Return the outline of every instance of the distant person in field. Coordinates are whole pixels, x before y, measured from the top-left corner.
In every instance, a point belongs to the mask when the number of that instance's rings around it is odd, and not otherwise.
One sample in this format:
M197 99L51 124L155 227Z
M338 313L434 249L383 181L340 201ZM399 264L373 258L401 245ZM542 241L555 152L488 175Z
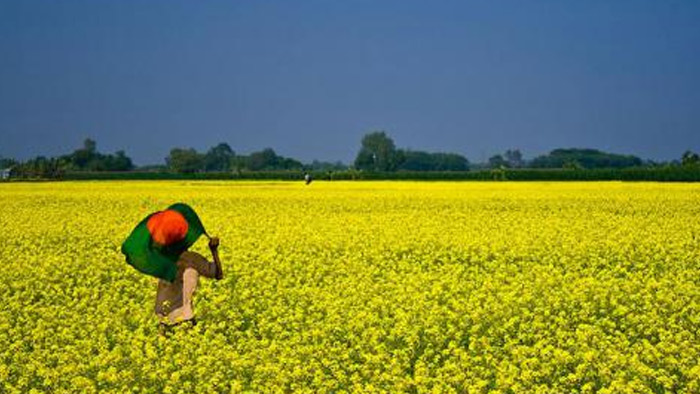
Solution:
M309 173L305 173L304 178L306 186L307 185L308 185L313 181L312 177Z
M190 251L183 252L177 262L177 272L175 280L171 282L162 279L158 281L155 312L160 321L160 334L168 333L174 326L185 325L192 327L197 324L192 303L194 294L198 284L198 280L200 276L219 280L223 278L222 267L218 252L219 241L218 237L211 237L209 243L209 247L213 257L213 262L208 261L205 257L198 253Z

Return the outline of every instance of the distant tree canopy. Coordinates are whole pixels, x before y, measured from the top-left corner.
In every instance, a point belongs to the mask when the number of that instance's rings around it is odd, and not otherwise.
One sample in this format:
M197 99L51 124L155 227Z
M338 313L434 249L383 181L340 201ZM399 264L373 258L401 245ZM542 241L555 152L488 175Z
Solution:
M97 151L97 142L88 138L84 140L83 147L76 150L71 154L60 157L59 160L67 165L62 165L63 169L67 170L88 171L128 171L134 168L132 160L127 156L123 150L117 151L114 155L108 154L102 154Z
M513 149L511 150L507 150L504 155L505 160L508 167L513 168L517 168L524 167L525 163L523 159L522 154L519 149Z
M0 157L0 169L10 168L17 165L18 163L16 160L9 158Z
M357 169L368 171L388 172L397 170L414 171L468 171L470 162L462 155L451 153L432 153L420 151L397 149L393 140L383 131L376 131L365 135L361 142L361 146L354 163Z
M488 166L491 168L502 168L507 166L507 162L501 154L497 154L493 156L491 156L488 160Z
M280 156L271 148L266 148L261 151L254 152L249 155L236 155L227 143L221 143L211 148L206 154L199 153L193 148L173 148L166 160L166 165L171 171L182 173L191 173L205 171L227 172L232 170L245 171L302 170L303 164L297 160Z
M308 170L319 171L345 171L349 167L340 161L333 162L329 162L314 160L310 164L306 166Z
M469 162L465 157L458 154L450 153L430 153L421 151L403 150L397 150L397 169L409 171L469 171Z
M200 154L193 148L172 148L169 155L165 160L167 165L172 171L183 173L192 173L204 170L204 163L205 165L204 155Z
M126 155L124 151L118 151L113 154L103 154L97 151L97 143L93 140L88 138L83 141L83 146L70 154L57 157L48 158L43 156L39 156L21 163L15 161L13 167L12 172L13 176L26 177L56 178L67 171L129 171L135 169L132 160Z
M361 148L355 160L355 167L358 169L372 171L392 171L396 169L397 161L397 154L394 142L384 131L376 131L365 135L362 139L361 144Z
M37 157L15 165L12 169L11 173L13 177L36 178L58 178L63 172L63 170L66 166L65 161L59 158L47 158L43 156L37 156Z
M248 156L243 158L243 163L245 164L245 168L251 171L274 170L301 170L303 166L302 163L297 160L277 155L275 151L271 148L266 148L261 151L252 153Z
M245 155L236 154L229 144L221 142L202 153L193 148L172 148L165 160L165 165L141 166L139 171L189 173L210 172L305 171L327 172L331 180L335 171L348 171L353 179L361 171L381 173L390 172L429 172L470 171L470 164L466 157L456 153L430 152L397 148L392 138L384 131L373 131L363 136L360 149L351 167L341 162L324 162L316 160L309 164L304 164L295 159L279 155L270 147ZM669 162L655 163L650 161L644 162L636 156L609 153L594 149L556 149L527 163L519 149L510 149L490 157L487 163L476 163L478 169L490 168L500 171L510 168L559 168L580 170L602 168L655 167L687 167L679 170L691 173L700 169L700 155L690 150L683 153L680 159ZM122 149L112 154L99 153L95 139L86 138L81 147L66 155L48 158L41 156L22 162L9 158L0 157L0 169L10 168L11 177L42 178L57 178L68 172L97 172L101 171L124 172L136 169L132 161ZM429 174L438 177L443 175Z
M232 161L235 156L235 153L227 143L221 143L211 148L204 156L204 169L207 171L229 171L232 167Z
M587 169L596 168L620 168L640 166L644 163L640 158L630 155L623 155L603 152L595 149L556 149L545 155L539 156L532 160L529 167L538 168L583 168Z
M700 155L698 155L698 154L688 150L688 151L684 152L681 159L681 165L686 166L699 166L700 164Z
M525 166L525 163L522 157L522 153L517 149L508 149L503 155L499 154L490 157L488 161L488 167L495 169L500 168L520 168Z

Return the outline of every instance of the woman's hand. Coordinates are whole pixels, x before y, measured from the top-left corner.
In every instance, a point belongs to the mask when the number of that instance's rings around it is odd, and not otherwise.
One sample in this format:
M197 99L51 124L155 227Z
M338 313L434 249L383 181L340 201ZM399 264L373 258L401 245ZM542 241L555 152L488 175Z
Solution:
M219 238L217 237L211 237L209 241L209 246L211 250L215 250L218 249L219 243Z

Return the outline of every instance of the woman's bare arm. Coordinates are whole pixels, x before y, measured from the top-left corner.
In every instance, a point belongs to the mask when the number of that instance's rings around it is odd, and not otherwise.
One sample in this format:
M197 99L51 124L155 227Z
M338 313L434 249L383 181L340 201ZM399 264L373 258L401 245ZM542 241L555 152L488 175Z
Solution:
M219 280L223 278L223 274L222 267L218 252L219 241L218 237L212 237L209 242L209 246L213 257L216 268L215 279Z

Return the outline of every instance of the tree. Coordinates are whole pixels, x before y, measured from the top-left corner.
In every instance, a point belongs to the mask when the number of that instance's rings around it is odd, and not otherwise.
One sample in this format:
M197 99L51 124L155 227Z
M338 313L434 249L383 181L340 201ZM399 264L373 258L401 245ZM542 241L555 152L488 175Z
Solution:
M340 161L333 162L329 162L314 160L310 164L306 166L311 170L316 171L345 171L349 167Z
M87 169L91 165L95 168L95 163L90 164L97 159L96 142L90 138L86 138L83 143L83 147L75 150L71 156L71 162L73 166L77 169Z
M555 149L548 154L536 157L532 162L531 166L537 168L563 168L565 165L570 166L575 163L582 168L590 169L591 168L620 168L640 166L644 163L640 158L630 155L623 155L603 152L595 149Z
M248 159L248 163L247 168L253 171L270 170L277 169L279 160L278 161L278 156L275 151L271 148L266 148L261 151L250 154Z
M60 158L47 158L43 156L38 156L18 165L13 169L13 173L20 177L33 178L59 178L62 173L60 166Z
M18 164L19 163L15 160L10 158L6 158L0 157L0 169L3 169L12 167Z
M286 170L300 170L303 168L303 164L299 161L295 159L291 158L281 157L280 155L278 163L279 167L280 168Z
M469 171L469 163L465 156L453 153L430 153L434 163L433 169L437 171Z
M82 147L77 149L71 154L59 157L58 160L59 166L63 169L95 171L128 171L134 168L132 161L123 150L117 151L115 155L107 154L103 154L97 151L97 142L87 137L83 143Z
M105 161L107 162L106 166L106 170L111 171L131 171L134 167L132 160L127 156L123 150L118 150L120 151L115 152L115 155L107 155Z
M523 167L524 163L523 161L521 152L517 149L511 150L510 149L505 152L504 157L508 167L513 168L518 168Z
M429 171L434 170L435 164L433 158L429 153L421 151L403 150L398 150L397 153L398 168L401 170L412 171Z
M59 178L66 170L89 171L128 171L134 168L133 162L122 149L114 154L102 154L97 151L95 141L87 137L84 142L82 147L75 150L71 154L50 158L39 156L22 163L14 162L14 173L21 177Z
M430 153L421 151L403 150L399 149L396 154L397 160L397 167L399 170L414 171L467 171L469 168L469 162L464 156L452 153Z
M498 154L489 158L488 162L490 168L501 168L506 167L508 166L508 162L504 159L502 155Z
M212 148L204 155L204 167L206 171L227 171L231 170L232 158L236 155L228 144L224 143L220 143Z
M689 150L685 152L684 152L681 159L681 164L684 166L689 166L696 165L700 164L700 157L698 154Z
M375 157L369 150L361 149L356 158L354 162L354 168L362 170L374 170L375 162Z
M396 169L397 154L394 142L384 131L377 131L365 135L362 140L361 144L361 148L356 158L355 163L356 168L365 170L376 171L392 171Z
M563 163L562 168L572 170L580 170L585 168L576 160L570 160Z
M239 173L245 169L247 168L248 161L248 157L241 155L236 155L231 158L230 163L231 168L235 170L235 171Z
M204 168L204 156L198 153L195 149L191 148L186 149L180 148L173 148L170 152L169 156L166 159L166 163L171 170L183 173L191 173L199 171Z
M96 141L90 138L86 138L83 143L83 150L84 150L90 153L95 154L96 152Z
M277 155L277 153L271 148L266 148L261 151L251 153L248 157L240 156L236 156L232 163L234 168L239 171L243 168L253 171L291 170L301 170L303 167L302 163L297 160Z

